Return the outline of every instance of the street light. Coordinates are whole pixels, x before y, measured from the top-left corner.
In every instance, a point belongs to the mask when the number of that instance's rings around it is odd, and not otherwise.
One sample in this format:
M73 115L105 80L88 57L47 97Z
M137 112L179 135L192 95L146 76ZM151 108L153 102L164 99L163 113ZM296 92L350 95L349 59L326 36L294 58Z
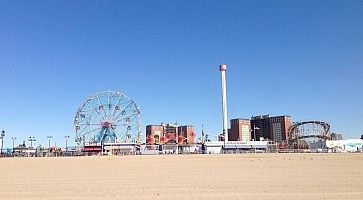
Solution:
M32 144L34 144L32 143L36 141L36 138L34 136L30 136L28 139L29 142L30 140L30 147L33 148Z
M254 141L257 141L256 136L256 132L255 134L256 130L259 130L260 128L255 126L255 123L254 125L253 131L254 135Z
M47 136L48 142L48 156L50 153L50 142L53 137L54 136Z
M13 155L15 151L14 152L14 148L15 140L18 138L14 137L10 138L13 140Z
M67 136L63 137L65 138L65 151L67 152L68 151L67 142L70 137L71 136Z
M3 140L5 135L5 131L3 130L2 130L0 138L2 142L1 145L0 154L2 157L3 151Z

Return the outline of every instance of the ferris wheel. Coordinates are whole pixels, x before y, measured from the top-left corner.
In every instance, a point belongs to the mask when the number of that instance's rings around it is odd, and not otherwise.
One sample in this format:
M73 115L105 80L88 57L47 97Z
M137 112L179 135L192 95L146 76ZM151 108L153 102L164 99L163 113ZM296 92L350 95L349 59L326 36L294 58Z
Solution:
M97 93L87 98L86 100L77 111L74 118L74 126L76 134L76 138L75 140L78 145L84 144L88 142L103 143L140 143L140 135L141 120L139 107L127 96L120 92L110 91Z

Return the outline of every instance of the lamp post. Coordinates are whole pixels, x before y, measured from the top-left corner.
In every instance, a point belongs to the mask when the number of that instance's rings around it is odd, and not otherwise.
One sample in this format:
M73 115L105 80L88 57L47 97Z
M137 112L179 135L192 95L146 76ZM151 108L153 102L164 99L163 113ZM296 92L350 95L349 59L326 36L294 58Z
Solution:
M13 140L13 149L12 147L13 151L12 151L14 155L15 150L14 152L14 149L15 145L14 147L15 143L15 140L18 138L15 137L10 138Z
M29 142L30 140L30 147L33 148L32 144L34 144L32 143L36 141L36 138L34 136L30 136L28 139Z
M0 154L2 157L3 151L3 140L5 135L5 131L3 130L2 130L0 138L1 140L1 145Z
M65 150L67 153L68 149L67 142L70 137L71 136L67 136L63 137L65 138Z
M54 136L47 136L48 142L48 156L50 153L50 142L53 137Z
M254 125L253 131L254 135L254 141L257 141L256 136L256 132L255 134L256 130L259 130L260 128L255 126L255 123Z

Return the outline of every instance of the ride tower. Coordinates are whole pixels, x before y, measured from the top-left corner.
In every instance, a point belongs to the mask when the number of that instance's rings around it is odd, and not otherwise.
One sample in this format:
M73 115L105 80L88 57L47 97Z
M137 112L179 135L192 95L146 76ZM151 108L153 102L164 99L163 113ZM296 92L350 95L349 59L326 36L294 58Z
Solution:
M222 113L223 123L223 127L224 143L228 142L228 127L227 122L228 124L227 113L227 104L226 87L226 71L227 65L223 64L221 64L219 68L219 69L221 73L221 78L222 96Z

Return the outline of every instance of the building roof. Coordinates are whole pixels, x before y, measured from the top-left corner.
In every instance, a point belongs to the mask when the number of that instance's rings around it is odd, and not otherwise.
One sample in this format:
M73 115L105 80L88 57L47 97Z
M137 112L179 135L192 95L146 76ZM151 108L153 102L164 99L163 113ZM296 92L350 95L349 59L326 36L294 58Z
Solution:
M289 115L282 115L278 116L273 116L270 118L276 117L274 118L281 117L292 117Z
M285 115L271 116L269 113L268 115L264 115L252 116L251 119L252 120L266 119L271 118L286 117L292 117L289 115Z
M252 119L242 118L235 118L230 120L243 120L250 121Z

